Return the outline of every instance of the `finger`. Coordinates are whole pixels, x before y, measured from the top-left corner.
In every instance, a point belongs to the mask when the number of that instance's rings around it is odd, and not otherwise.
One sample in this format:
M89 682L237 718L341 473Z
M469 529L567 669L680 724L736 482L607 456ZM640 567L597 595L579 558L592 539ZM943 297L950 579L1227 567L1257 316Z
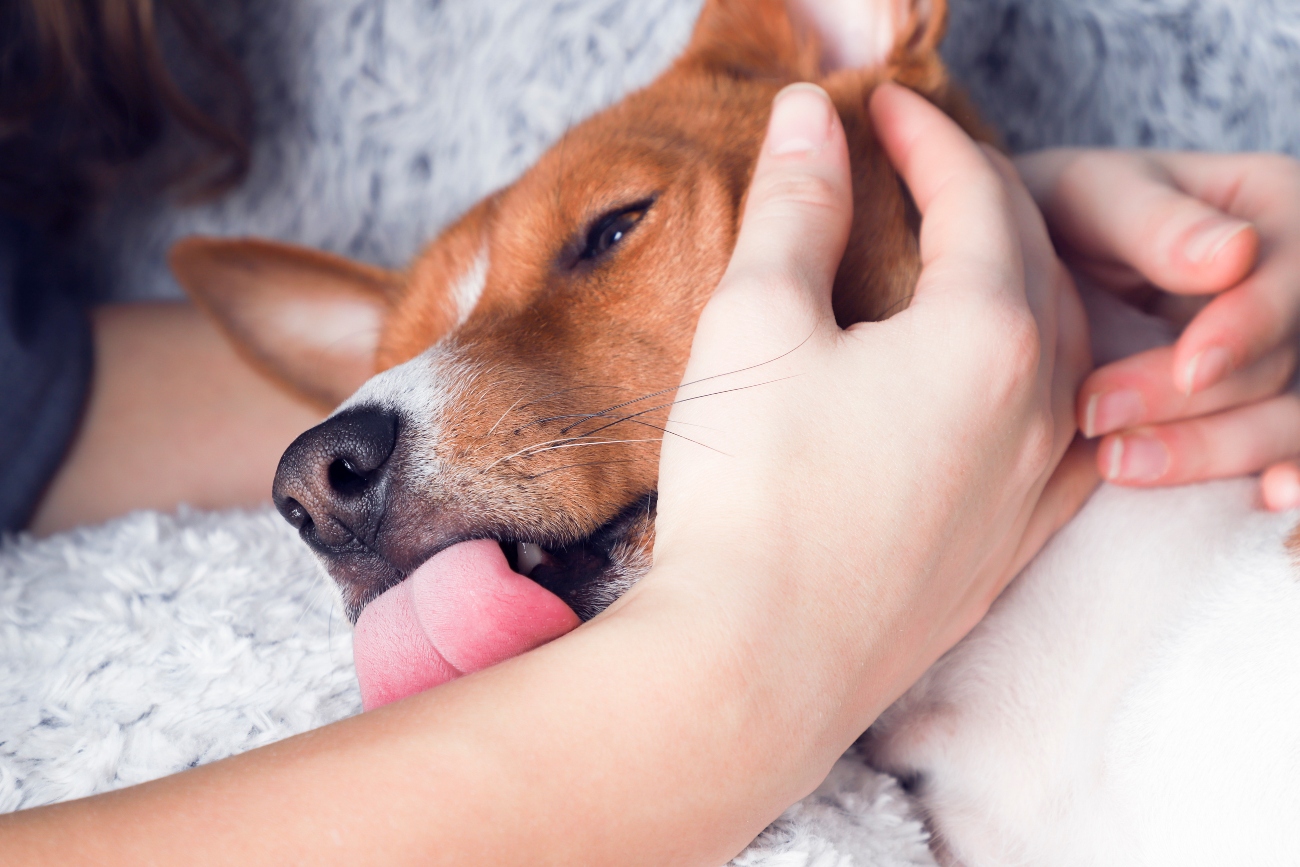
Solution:
M1300 508L1300 463L1290 460L1269 467L1261 477L1261 495L1266 508L1272 511L1283 511Z
M1114 483L1136 486L1173 485L1253 473L1300 453L1300 398L1292 393L1210 416L1106 436L1101 442L1098 454L1098 466L1104 477Z
M775 98L767 135L751 183L733 256L717 294L762 288L767 294L801 302L798 306L815 316L830 317L830 290L848 239L853 205L847 146L838 113L824 91L812 84L795 84L783 89Z
M1172 363L1176 384L1189 395L1212 387L1233 371L1246 367L1283 344L1291 343L1300 327L1300 248L1269 254L1258 270L1240 285L1223 293L1208 304L1188 325L1176 344Z
M1057 322L1060 301L1064 293L1075 294L1073 282L1057 257L1040 210L1021 180L1012 162L988 144L980 144L981 148L992 166L1002 179L1021 242L1025 266L1024 273L1026 297L1040 323ZM1053 351L1056 332L1051 328L1043 332L1045 353ZM1070 393L1071 398L1077 392L1073 389Z
M1068 260L1109 287L1115 283L1115 273L1130 269L1156 286L1171 292L1204 294L1226 290L1244 278L1256 262L1260 235L1250 222L1219 210L1180 189L1171 173L1155 159L1131 153L1069 150L1052 150L1019 157L1017 165L1048 218L1054 235Z
M1165 153L1155 156L1169 170L1181 188L1215 206L1249 220L1259 229L1262 242L1257 268L1248 278L1213 301L1187 326L1177 345L1175 376L1181 386L1191 392L1205 389L1234 369L1241 369L1296 335L1300 321L1300 162L1277 154L1213 154Z
M1074 516L1091 495L1101 481L1101 477L1097 470L1096 444L1077 438L1070 446L1044 488L1032 512L1012 562L1013 568L1006 576L998 591L1026 566L1053 534Z
M1079 390L1076 409L1081 429L1090 438L1144 425L1156 424L1212 414L1237 406L1258 402L1282 392L1296 371L1297 347L1287 345L1270 353L1246 369L1235 372L1213 386L1190 396L1175 384L1172 376L1174 347L1161 347L1126 358L1094 371Z
M914 303L923 301L927 292L971 292L1017 301L1023 292L1022 253L1007 185L982 150L956 123L920 96L900 86L886 83L874 90L870 105L874 128L891 163L903 179L922 215L921 256L924 267L922 282L917 288Z

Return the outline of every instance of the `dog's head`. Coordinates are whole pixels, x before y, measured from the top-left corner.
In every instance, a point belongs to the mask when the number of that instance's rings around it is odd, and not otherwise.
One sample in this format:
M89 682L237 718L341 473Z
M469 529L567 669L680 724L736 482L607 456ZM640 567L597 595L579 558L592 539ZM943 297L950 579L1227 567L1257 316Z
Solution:
M852 155L856 212L850 242L833 294L840 324L884 317L907 303L918 269L914 211L870 130L866 103L873 85L887 77L917 89L973 128L971 113L951 91L936 49L943 22L942 0L708 0L685 54L654 83L574 128L515 183L482 201L426 249L404 274L388 273L319 254L258 241L189 240L177 246L172 263L182 282L254 362L285 385L339 411L289 447L275 480L274 501L338 581L351 616L442 551L475 539L498 542L506 561L587 619L604 608L646 570L652 538L658 453L669 406L687 360L696 318L726 267L773 98L790 81L817 80L831 93L843 120Z

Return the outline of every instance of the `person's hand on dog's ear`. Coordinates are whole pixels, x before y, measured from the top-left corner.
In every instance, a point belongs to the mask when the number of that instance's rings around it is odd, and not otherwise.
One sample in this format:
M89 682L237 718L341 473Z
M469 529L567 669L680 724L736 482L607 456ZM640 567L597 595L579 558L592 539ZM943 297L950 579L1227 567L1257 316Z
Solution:
M1016 163L1043 209L1066 261L1102 285L1187 324L1175 346L1147 351L1100 368L1085 383L1078 400L1079 422L1089 436L1100 437L1099 468L1112 482L1140 486L1176 484L1262 471L1263 502L1273 510L1300 507L1300 396L1288 390L1296 370L1300 327L1300 163L1284 156L1259 154L1227 155L1159 152L1052 150L1019 157Z
M661 459L654 582L686 576L690 596L737 621L750 617L746 641L758 667L796 667L797 694L783 697L792 707L833 707L849 716L843 734L853 737L978 621L1014 574L1087 497L1097 479L1089 453L1061 463L1074 436L1073 396L1090 367L1083 313L1066 270L1056 258L1038 210L1008 162L973 142L954 122L919 96L894 85L880 87L871 109L882 142L923 214L920 239L923 268L912 306L888 320L839 329L831 309L831 289L852 220L852 189L847 150L839 119L825 93L810 85L795 85L779 95L748 197L733 260L699 323L688 369L667 427ZM763 655L761 645L774 641L781 651Z

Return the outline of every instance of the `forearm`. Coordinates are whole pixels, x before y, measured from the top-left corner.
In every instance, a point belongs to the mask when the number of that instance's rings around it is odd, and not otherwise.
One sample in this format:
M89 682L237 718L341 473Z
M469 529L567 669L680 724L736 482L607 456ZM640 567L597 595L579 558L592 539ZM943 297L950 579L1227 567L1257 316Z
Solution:
M560 864L719 864L741 849L764 825L818 782L847 740L822 737L830 715L800 694L814 684L788 684L780 673L748 671L740 639L757 625L719 619L671 594L649 595L531 654L394 705L224 762L102 797L0 819L0 846L10 864L333 863Z
M202 508L250 506L269 499L270 486L280 454L299 433L317 423L324 413L290 397L248 366L204 315L186 303L113 304L94 309L95 374L80 430L61 469L51 483L30 525L36 533L53 532L80 524L98 522L137 508L171 509L182 503Z

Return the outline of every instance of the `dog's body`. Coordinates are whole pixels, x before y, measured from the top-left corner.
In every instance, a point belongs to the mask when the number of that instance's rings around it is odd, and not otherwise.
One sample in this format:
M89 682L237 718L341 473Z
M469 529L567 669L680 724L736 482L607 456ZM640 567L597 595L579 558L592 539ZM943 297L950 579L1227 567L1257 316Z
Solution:
M411 594L446 593L447 581L492 586L517 607L445 611L402 683L373 691L371 704L478 668L557 635L607 606L649 567L659 437L687 356L694 320L726 263L772 95L789 80L819 79L837 102L853 152L856 217L833 299L841 324L884 317L906 303L918 271L914 212L871 133L864 105L874 83L888 77L913 86L978 132L935 54L943 10L924 0L710 0L684 57L652 86L576 128L517 183L482 202L428 249L403 276L258 242L191 242L176 251L176 272L256 363L306 396L334 404L379 368L332 419L291 446L277 476L276 501L339 582L361 638L418 615ZM1286 628L1300 612L1300 576L1284 543L1294 521L1253 512L1248 482L1160 492L1102 491L1027 570L980 627L881 719L866 743L878 763L914 784L945 857L959 863L1285 863L1299 845L1300 738L1286 713L1300 706L1300 641ZM1140 318L1096 302L1128 324L1104 323L1097 333L1142 337ZM366 669L377 679L406 663L383 654Z

